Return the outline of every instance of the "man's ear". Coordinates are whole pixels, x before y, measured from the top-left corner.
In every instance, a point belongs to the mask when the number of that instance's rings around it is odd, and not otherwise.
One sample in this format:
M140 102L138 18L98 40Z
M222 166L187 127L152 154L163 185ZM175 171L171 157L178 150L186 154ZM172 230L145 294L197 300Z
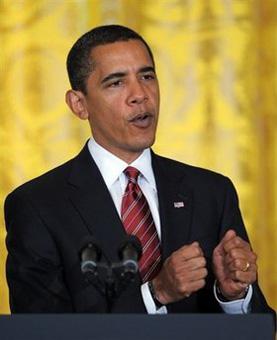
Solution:
M89 115L86 106L86 100L84 94L80 91L76 91L71 89L67 91L65 96L65 100L67 104L73 113L81 119L85 120L88 119Z

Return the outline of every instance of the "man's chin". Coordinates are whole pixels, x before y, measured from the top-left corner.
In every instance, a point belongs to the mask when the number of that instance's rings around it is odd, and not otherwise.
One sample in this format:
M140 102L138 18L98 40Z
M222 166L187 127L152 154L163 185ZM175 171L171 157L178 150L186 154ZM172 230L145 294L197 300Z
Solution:
M136 140L136 143L132 143L132 147L131 145L132 151L137 152L142 152L146 149L150 147L154 144L155 140L155 137L152 138L147 140L139 139Z

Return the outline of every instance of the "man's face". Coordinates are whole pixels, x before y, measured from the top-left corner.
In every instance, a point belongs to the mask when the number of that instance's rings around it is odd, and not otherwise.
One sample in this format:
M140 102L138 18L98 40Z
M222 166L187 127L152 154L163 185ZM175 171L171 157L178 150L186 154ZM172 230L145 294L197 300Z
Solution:
M102 146L120 158L129 163L136 159L144 149L150 146L154 143L159 110L159 87L152 61L146 48L142 42L138 40L128 40L130 41L117 42L100 46L94 48L91 55L93 62L93 70L88 79L87 84L87 95L85 95L85 106L88 113L88 117L93 135L96 141Z

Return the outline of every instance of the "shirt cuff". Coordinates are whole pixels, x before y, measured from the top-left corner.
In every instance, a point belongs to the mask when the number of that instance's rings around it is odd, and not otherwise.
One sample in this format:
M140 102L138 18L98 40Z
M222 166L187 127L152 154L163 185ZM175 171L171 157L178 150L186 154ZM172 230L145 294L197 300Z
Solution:
M157 308L151 295L150 290L149 292L148 282L145 282L145 283L141 285L141 292L144 303L148 314L167 314L167 310L166 306L163 306L158 309Z
M219 299L217 295L216 288L216 281L214 284L214 295L220 306L225 313L230 314L246 314L250 312L250 301L252 297L253 291L252 285L250 285L246 295L244 299L241 299L232 301L224 302Z

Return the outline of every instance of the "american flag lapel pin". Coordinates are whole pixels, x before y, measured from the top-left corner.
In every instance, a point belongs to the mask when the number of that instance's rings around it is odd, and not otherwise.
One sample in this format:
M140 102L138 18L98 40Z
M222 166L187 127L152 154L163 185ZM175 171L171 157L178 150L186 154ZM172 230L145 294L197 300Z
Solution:
M182 201L178 202L174 202L174 208L183 208L184 206L184 202Z

